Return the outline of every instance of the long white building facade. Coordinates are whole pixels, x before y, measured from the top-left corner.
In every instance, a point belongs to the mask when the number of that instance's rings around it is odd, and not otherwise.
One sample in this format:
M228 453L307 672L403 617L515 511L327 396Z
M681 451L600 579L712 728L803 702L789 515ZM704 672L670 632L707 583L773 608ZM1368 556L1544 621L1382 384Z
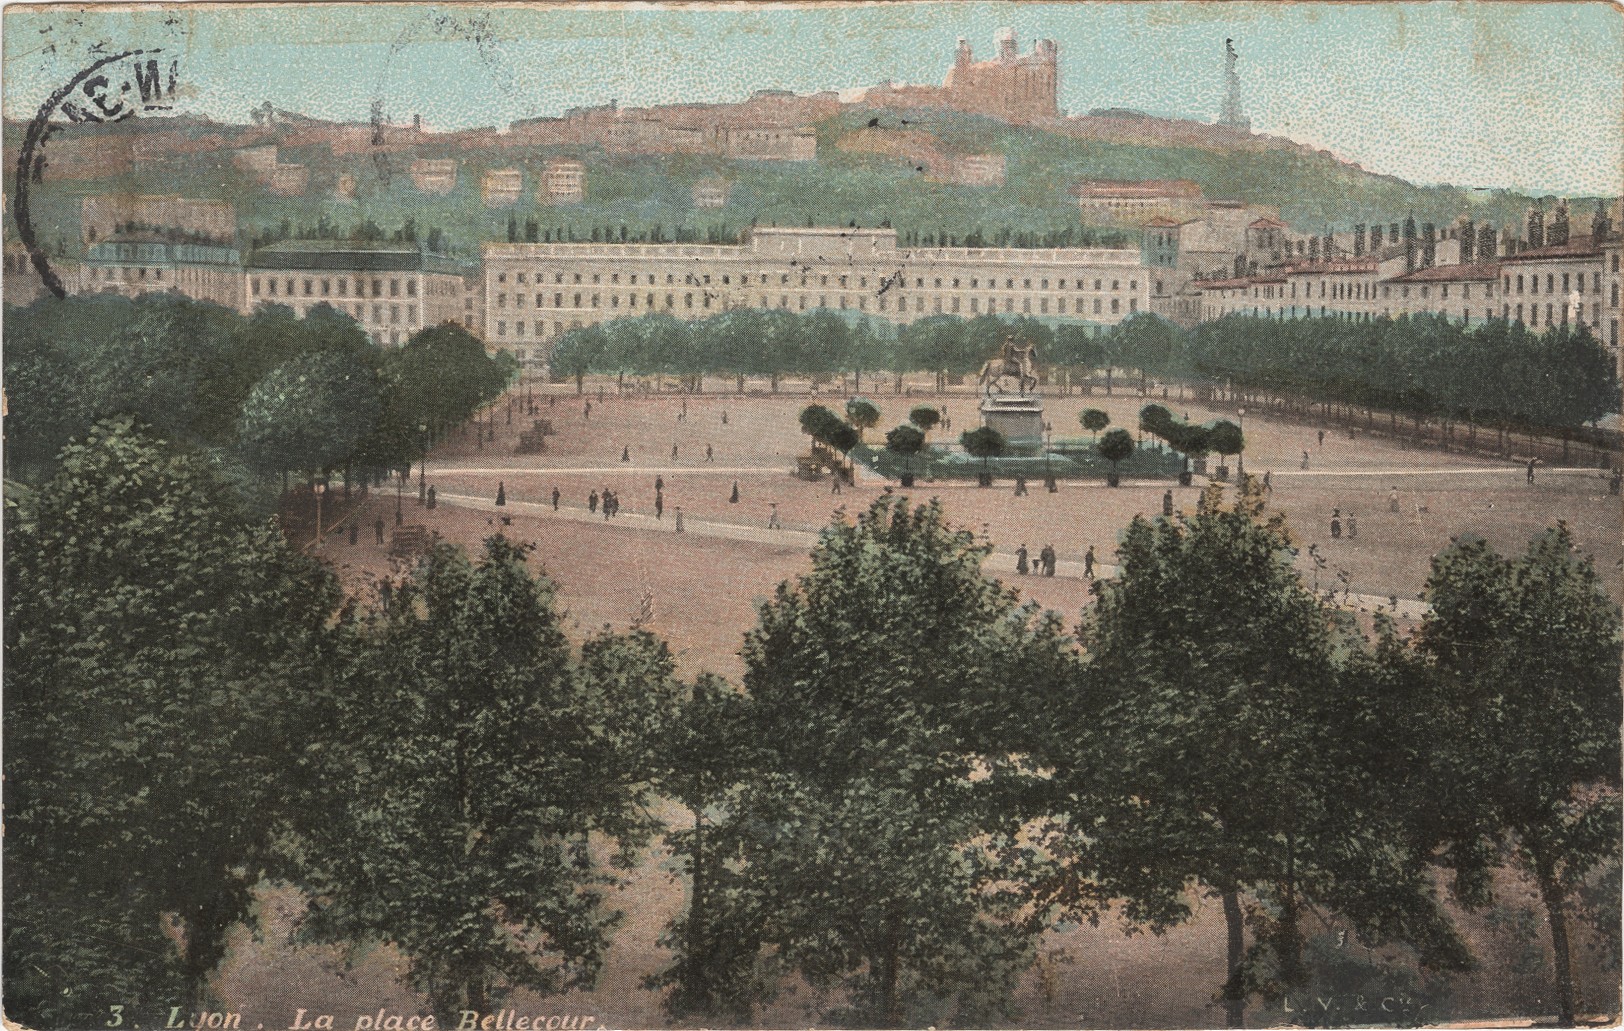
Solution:
M860 312L900 325L935 314L1028 316L1106 326L1148 309L1147 300L1158 289L1155 270L1141 266L1139 249L902 248L893 229L823 228L752 228L740 244L486 243L483 250L486 343L528 361L545 360L554 342L568 330L613 319L661 312L692 320L739 308Z

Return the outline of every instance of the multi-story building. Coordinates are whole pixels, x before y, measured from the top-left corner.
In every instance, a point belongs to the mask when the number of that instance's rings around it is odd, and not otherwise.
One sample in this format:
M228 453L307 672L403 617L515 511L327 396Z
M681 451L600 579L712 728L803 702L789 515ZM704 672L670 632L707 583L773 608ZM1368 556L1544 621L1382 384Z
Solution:
M544 167L543 180L538 198L543 204L570 204L584 202L586 194L586 170L583 162L571 159L555 159L547 162Z
M1018 54L1015 34L1012 28L1001 28L996 35L996 55L992 60L975 61L967 39L959 37L954 60L941 86L896 85L885 83L862 92L862 103L873 107L942 108L996 117L1018 122L1058 117L1058 47L1052 39L1037 39L1030 54Z
M166 233L140 231L117 233L89 247L79 272L78 293L113 293L131 297L154 292L170 292L240 310L244 304L243 269L239 251L227 246L189 240L187 236L173 231Z
M1624 349L1620 348L1619 323L1620 319L1620 296L1624 283L1620 270L1621 260L1621 251L1624 247L1624 235L1612 230L1602 241L1601 251L1603 269L1604 317L1604 341L1624 360ZM1624 364L1621 364L1621 378L1624 378Z
M1603 312L1607 299L1603 284L1603 243L1591 233L1540 246L1521 249L1500 259L1502 290L1501 316L1522 323L1535 330L1580 323L1589 326L1593 334L1603 338Z
M1080 211L1085 219L1141 219L1148 215L1164 217L1193 216L1199 213L1205 201L1199 184L1186 180L1147 180L1130 182L1097 180L1081 182L1071 190L1078 199Z
M493 347L545 348L569 329L617 318L663 312L682 318L701 318L734 308L847 311L901 324L935 314L1020 315L1103 327L1148 309L1155 271L1141 266L1137 249L899 248L894 229L825 228L755 228L738 245L485 243L483 256L486 305L485 339Z
M230 202L154 195L112 194L84 197L81 202L81 242L88 246L129 228L176 230L222 243L230 243L235 237L237 227L235 207Z
M414 188L420 192L436 194L446 194L455 188L458 176L457 163L454 159L419 159L412 162L409 169Z
M792 128L773 125L751 126L728 125L721 129L723 155L734 160L814 161L817 155L817 134L809 127Z
M485 173L482 183L482 196L484 205L488 207L508 206L517 203L522 196L523 184L523 173L519 168L491 170Z
M712 209L726 207L731 185L725 180L718 178L704 178L696 182L692 189L692 199L694 207Z
M305 192L309 181L309 168L301 164L278 163L271 172L266 186L270 192L284 196L299 196Z
M412 245L388 244L367 245L344 241L285 241L257 249L247 260L247 308L267 303L285 304L302 316L318 304L326 304L353 317L377 345L399 345L417 331L449 322L463 326L473 311L467 304L465 280L475 271L469 263L423 251Z

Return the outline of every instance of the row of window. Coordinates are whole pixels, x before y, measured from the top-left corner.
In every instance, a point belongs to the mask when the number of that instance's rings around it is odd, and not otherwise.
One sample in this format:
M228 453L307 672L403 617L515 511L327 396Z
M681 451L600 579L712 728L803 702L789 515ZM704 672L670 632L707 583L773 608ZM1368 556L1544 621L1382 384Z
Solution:
M370 321L377 324L402 324L403 306L397 303L365 305L359 302L348 306L341 304L334 306L337 311L350 315L359 322L367 322L367 310L370 306ZM417 321L417 305L407 303L404 307L404 324L415 327ZM302 306L297 310L300 315L306 314L307 309Z
M281 279L263 276L265 296L279 296L279 284L282 296L335 296L342 297L351 296L351 279L346 277L317 279L288 277ZM376 278L370 279L371 297L383 297L387 281L388 297L402 297L402 285L404 281L404 295L410 297L418 296L418 281L410 276L404 280L392 277L387 280ZM365 297L368 279L358 276L353 279L354 286L353 297ZM253 275L250 279L251 294L256 297L262 294L262 277ZM302 286L302 295L296 288Z
M734 275L728 272L712 274L688 273L683 276L682 285L733 285L735 277L739 286L766 285L770 282L768 273ZM871 277L867 275L820 274L816 277L804 272L799 274L799 287L804 288L811 286L850 288L868 289ZM983 289L982 277L939 277L932 277L934 289L964 289L964 279L968 278L968 289ZM1051 290L1051 278L1025 278L1021 280L1023 290ZM1083 291L1088 289L1085 279L1070 280L1058 278L1054 289ZM657 274L630 273L627 284L637 286L641 275L645 285L659 285ZM888 283L895 287L906 287L908 277L895 275L888 277L874 277L876 287ZM513 274L514 285L528 285L533 274L520 271ZM586 273L570 273L572 285L587 285ZM562 286L566 281L566 273L552 272L552 284ZM988 276L985 281L985 289L998 290L998 276ZM533 273L534 285L546 283L547 272L539 270ZM791 285L791 273L778 273L778 286ZM590 285L603 285L604 273L590 273ZM617 272L608 274L608 285L620 285L623 276ZM675 273L666 273L663 285L678 285ZM509 281L509 273L497 272L496 283L506 285ZM1014 290L1016 281L1013 277L1004 277L1004 290ZM916 289L926 288L926 277L916 276L913 283ZM1122 291L1122 279L1111 279L1109 290ZM1104 290L1104 278L1093 278L1092 290ZM1139 287L1137 279L1129 279L1128 290L1135 293ZM506 294L498 293L499 306Z
M961 297L956 295L944 300L940 295L931 299L932 312L1013 313L1017 310L1015 297L1005 296L1001 310L997 297ZM534 306L538 309L602 309L604 295L554 292L548 305L548 294L534 294ZM610 310L622 309L623 298L626 310L652 310L658 307L660 295L651 292L644 295L611 293L607 296ZM1085 314L1086 299L1080 298L1068 309L1068 298L1037 298L1036 314ZM702 291L684 293L680 307L685 310L710 309L718 295ZM841 310L869 311L869 295L857 295L855 306L850 295L836 295L836 305ZM812 305L812 295L798 295L793 306L799 310L830 307L830 295L820 293ZM1092 315L1106 314L1106 299L1095 296L1092 300ZM892 311L893 298L881 293L875 311ZM664 309L673 310L679 307L676 293L663 293ZM926 312L926 298L915 294L912 298L912 312ZM1034 300L1029 298L1020 298L1019 309L1022 314L1034 314ZM1111 297L1109 301L1109 314L1122 314L1123 298ZM894 311L910 311L908 296L896 295ZM792 308L790 295L779 294L775 305L783 310ZM774 302L768 294L760 294L758 307L773 308ZM1139 298L1128 297L1127 312L1139 311ZM499 294L497 308L506 308L507 294ZM523 295L514 295L515 308L522 308Z
M1585 275L1581 272L1575 276L1566 272L1561 274L1561 292L1565 294L1570 292L1585 293ZM1527 275L1528 293L1535 294L1540 293L1540 276L1537 274ZM1556 273L1546 273L1545 278L1545 293L1556 293ZM1524 293L1525 274L1517 274L1515 278L1515 292L1520 295ZM1601 293L1600 271L1592 273L1592 292ZM1505 289L1508 294L1512 291L1512 276L1508 274L1505 277Z

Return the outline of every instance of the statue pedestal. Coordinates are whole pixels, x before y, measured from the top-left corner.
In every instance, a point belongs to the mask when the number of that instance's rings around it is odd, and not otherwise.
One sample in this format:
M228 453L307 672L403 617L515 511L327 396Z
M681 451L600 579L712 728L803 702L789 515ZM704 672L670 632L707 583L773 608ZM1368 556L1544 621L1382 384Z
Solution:
M1041 439L1043 435L1043 403L1041 397L1035 396L996 395L985 398L980 405L982 424L996 430L1008 440L1021 438Z

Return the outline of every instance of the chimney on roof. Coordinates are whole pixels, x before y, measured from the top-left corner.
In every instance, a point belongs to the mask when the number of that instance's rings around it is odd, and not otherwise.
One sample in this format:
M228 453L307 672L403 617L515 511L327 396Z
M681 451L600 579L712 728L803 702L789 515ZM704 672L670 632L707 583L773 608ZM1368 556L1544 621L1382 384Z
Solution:
M957 41L956 57L955 58L956 64L961 66L970 64L972 60L971 48L966 37L961 36Z
M1569 209L1566 200L1560 200L1557 205L1547 237L1547 244L1553 246L1559 246L1567 243L1569 239Z
M1366 224L1361 223L1355 225L1353 231L1353 255L1356 257L1362 257L1366 249Z
M1593 242L1599 245L1610 237L1612 233L1612 223L1602 202L1598 200L1597 207L1592 223L1592 236Z
M1317 235L1308 239L1308 258L1311 263L1318 263L1320 260L1320 239Z
M1427 222L1421 226L1421 267L1428 268L1435 266L1436 258L1436 228L1433 223Z
M1460 264L1465 265L1474 263L1476 237L1476 229L1473 221L1468 218L1459 226L1460 252Z
M1017 55L1017 47L1015 34L1012 28L1006 27L1000 29L996 35L997 55L999 60L1005 62L1014 61Z
M1527 232L1526 236L1528 247L1537 248L1544 246L1545 240L1545 215L1542 207L1535 207L1529 211L1527 218Z
M414 113L413 118L413 128L414 132L419 133L422 131L422 121L420 113Z
M1407 216L1403 224L1403 238L1406 273L1416 271L1418 255L1416 225L1413 216Z
M1477 254L1477 261L1482 262L1494 260L1498 255L1495 230L1493 224L1487 223L1478 229Z

